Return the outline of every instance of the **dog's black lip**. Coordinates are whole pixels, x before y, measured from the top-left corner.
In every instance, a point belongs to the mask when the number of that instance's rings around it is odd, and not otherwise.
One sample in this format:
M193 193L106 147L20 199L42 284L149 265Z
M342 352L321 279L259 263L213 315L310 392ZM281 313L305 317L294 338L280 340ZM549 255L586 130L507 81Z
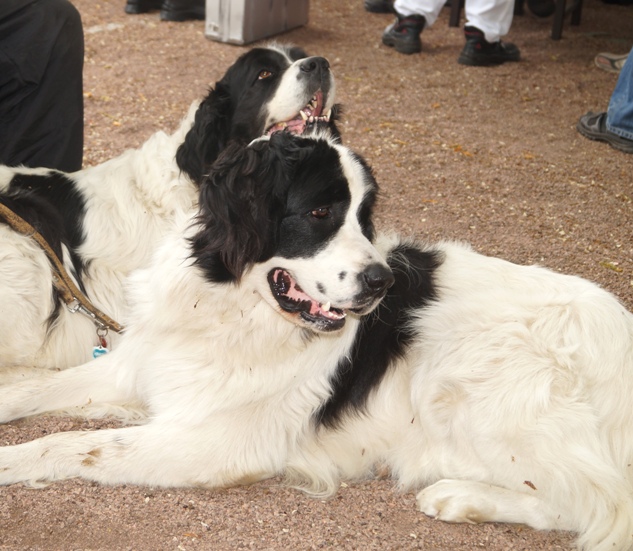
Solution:
M307 322L318 327L319 330L323 332L330 332L340 330L345 324L347 318L344 317L338 320L333 320L326 318L318 317L318 318L311 316L304 311L298 313L302 319Z

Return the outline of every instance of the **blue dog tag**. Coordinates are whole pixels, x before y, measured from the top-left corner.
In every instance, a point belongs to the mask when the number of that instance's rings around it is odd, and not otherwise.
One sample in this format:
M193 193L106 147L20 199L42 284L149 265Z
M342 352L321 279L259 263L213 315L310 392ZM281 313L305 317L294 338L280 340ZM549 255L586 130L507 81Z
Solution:
M93 358L96 358L105 354L109 352L110 351L106 348L102 346L95 346L93 349Z

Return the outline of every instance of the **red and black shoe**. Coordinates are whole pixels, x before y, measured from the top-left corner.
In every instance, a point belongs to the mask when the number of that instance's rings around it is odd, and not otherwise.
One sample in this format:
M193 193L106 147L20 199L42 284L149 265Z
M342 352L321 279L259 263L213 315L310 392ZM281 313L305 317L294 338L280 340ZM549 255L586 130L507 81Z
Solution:
M467 26L464 28L466 40L466 43L458 59L458 63L471 66L492 66L501 64L510 61L520 61L520 51L516 45L499 41L491 43L486 41L484 33L480 30L474 27Z
M413 15L404 17L396 13L397 19L389 26L385 30L382 37L382 43L390 47L394 47L399 53L408 54L419 53L422 49L420 35L424 27L426 22L424 17L420 15Z

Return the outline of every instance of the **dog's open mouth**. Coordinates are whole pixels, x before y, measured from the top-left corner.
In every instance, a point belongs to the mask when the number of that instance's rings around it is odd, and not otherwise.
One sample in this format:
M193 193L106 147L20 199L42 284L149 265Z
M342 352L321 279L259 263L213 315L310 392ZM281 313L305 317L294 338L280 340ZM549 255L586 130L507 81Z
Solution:
M273 268L268 275L269 285L272 293L283 311L300 316L304 322L314 326L318 331L333 331L342 328L345 323L346 313L342 310L331 306L330 302L320 303L306 294L290 274L282 268Z
M324 102L324 97L323 92L319 89L311 99L309 103L297 113L295 117L287 121L277 122L267 129L266 134L270 135L277 132L286 130L295 134L300 135L304 133L308 127L321 123L329 124L332 110L328 110L326 114L322 114Z

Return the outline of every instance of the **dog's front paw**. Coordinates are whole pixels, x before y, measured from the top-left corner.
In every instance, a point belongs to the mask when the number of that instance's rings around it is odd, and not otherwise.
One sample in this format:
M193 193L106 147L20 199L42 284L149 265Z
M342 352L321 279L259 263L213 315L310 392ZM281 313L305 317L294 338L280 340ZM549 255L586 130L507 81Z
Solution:
M481 484L474 482L444 479L420 491L417 496L418 509L429 517L447 522L460 523L476 523L493 521L495 508L481 491Z

